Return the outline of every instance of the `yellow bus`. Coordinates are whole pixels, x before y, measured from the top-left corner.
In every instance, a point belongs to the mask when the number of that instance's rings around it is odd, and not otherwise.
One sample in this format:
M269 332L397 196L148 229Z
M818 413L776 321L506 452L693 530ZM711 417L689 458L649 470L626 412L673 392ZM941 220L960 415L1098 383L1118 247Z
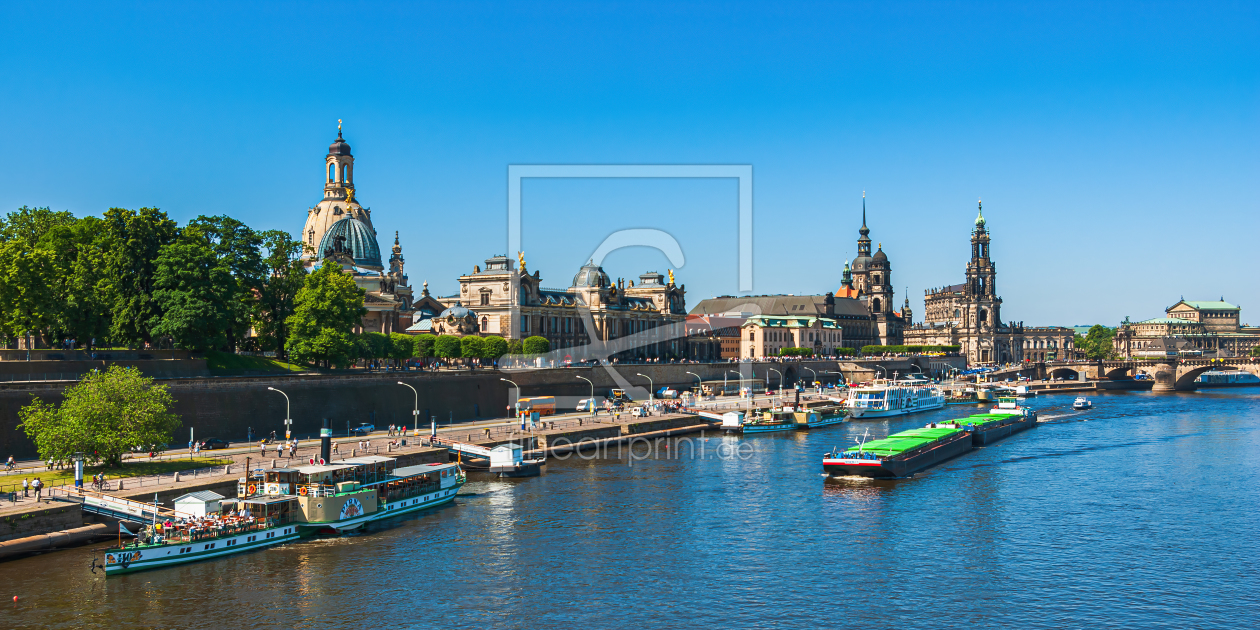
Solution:
M556 411L555 406L556 402L554 396L545 396L543 397L536 397L520 398L518 401L518 409L522 412L537 412L541 416L554 415Z

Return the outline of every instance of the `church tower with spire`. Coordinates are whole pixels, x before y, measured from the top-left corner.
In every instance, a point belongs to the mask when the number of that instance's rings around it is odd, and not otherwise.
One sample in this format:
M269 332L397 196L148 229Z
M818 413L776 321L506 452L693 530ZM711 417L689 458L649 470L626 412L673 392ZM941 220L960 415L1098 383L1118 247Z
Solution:
M864 191L862 205L862 222L857 243L858 256L853 260L851 270L846 266L844 283L836 295L846 297L857 297L864 301L873 321L875 335L883 345L897 345L901 343L903 323L894 310L894 290L891 278L891 266L888 256L882 249L882 242L872 255L870 231L867 222Z
M872 261L870 231L867 226L865 202L865 194L863 190L862 203L862 224L859 230L860 235L857 244L858 256L852 261L852 285L860 293L869 293L868 271Z
M982 211L982 200L978 204L978 213L971 236L971 258L966 269L966 284L964 292L970 305L966 318L971 320L978 329L995 329L1001 326L1000 312L1001 298L997 296L995 283L996 271L995 266L990 257L990 237Z

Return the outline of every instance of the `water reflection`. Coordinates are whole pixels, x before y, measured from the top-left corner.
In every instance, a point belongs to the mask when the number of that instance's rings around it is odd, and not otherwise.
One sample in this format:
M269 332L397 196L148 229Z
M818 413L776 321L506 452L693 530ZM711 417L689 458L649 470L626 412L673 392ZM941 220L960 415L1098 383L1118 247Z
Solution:
M1034 429L902 480L822 479L821 455L870 431L870 438L974 412L970 407L799 432L743 437L706 435L703 442L663 441L649 457L633 458L625 451L550 461L541 477L519 480L473 479L453 504L346 537L309 540L213 561L107 579L87 572L92 550L81 548L3 563L0 595L22 594L20 605L0 611L3 628L162 627L197 628L230 623L263 628L357 628L384 624L399 628L469 625L500 628L675 627L683 624L741 628L837 624L924 627L1239 627L1260 607L1252 564L1260 552L1260 493L1260 399L1252 392L1188 396L1104 395L1084 415L1064 411L1071 395L1033 400L1047 422ZM718 457L717 447L745 447L746 457Z

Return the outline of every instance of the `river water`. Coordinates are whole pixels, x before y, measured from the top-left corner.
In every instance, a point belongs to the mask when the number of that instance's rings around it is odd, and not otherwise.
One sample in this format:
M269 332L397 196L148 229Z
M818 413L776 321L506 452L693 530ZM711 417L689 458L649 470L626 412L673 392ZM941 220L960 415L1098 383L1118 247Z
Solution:
M821 475L820 454L869 430L873 437L973 412L969 406L883 421L862 421L806 432L739 438L708 435L663 445L650 457L641 445L635 460L614 451L592 459L552 460L539 479L470 481L456 503L358 535L310 540L230 558L106 579L89 572L90 547L0 563L0 598L20 602L0 604L0 628L154 627L159 628L637 628L712 627L1255 628L1260 612L1260 387L1177 394L1117 393L1097 396L1094 411L1071 412L1071 396L1042 397L1029 403L1042 411L1039 427L903 480L825 482Z

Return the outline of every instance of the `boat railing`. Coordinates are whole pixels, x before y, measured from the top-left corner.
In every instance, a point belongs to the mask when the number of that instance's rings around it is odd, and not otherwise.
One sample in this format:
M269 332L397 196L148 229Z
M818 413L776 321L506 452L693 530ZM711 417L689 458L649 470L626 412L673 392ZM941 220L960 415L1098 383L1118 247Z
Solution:
M186 523L162 528L162 534L156 534L151 526L145 526L146 535L136 539L136 547L157 546L214 540L273 528L293 521L291 515L246 519L238 517L232 517L240 520L210 520L193 523Z
M302 496L319 497L331 497L336 495L337 491L335 486L327 484L298 484L298 494Z

